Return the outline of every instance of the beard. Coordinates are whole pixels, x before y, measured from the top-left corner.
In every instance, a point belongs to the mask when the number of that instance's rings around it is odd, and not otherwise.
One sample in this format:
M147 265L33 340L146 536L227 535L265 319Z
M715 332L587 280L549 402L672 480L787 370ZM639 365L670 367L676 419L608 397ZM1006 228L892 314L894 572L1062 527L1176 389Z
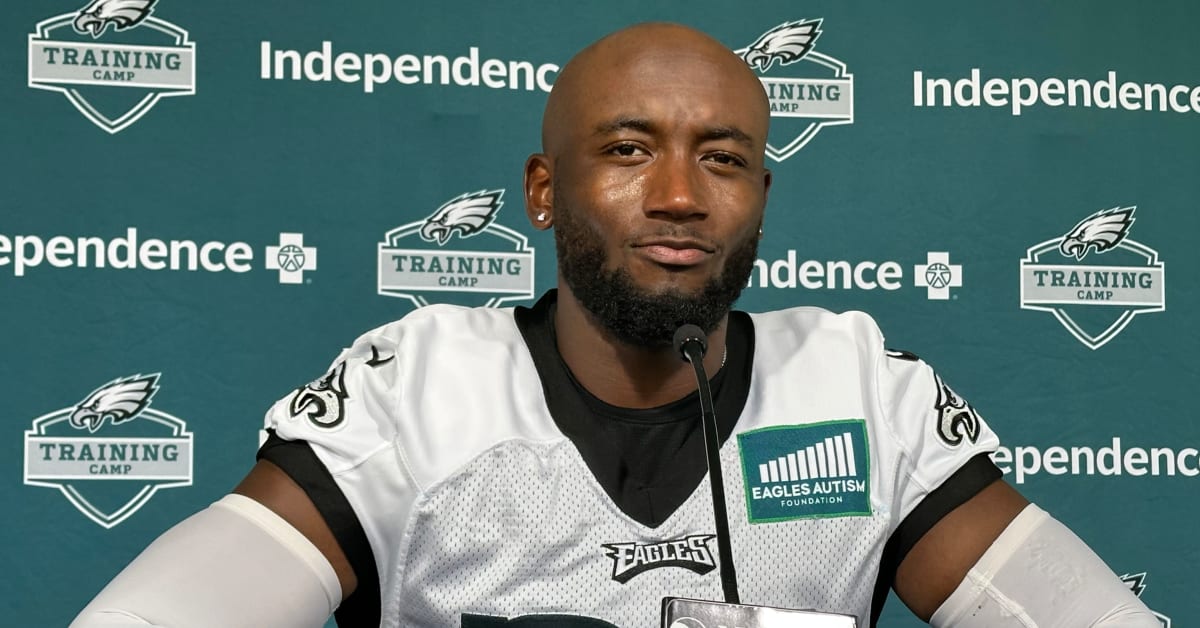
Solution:
M560 273L575 297L615 338L629 345L658 349L671 346L676 329L683 324L696 324L708 335L719 326L748 282L757 255L758 237L754 234L734 246L720 275L709 279L699 291L688 292L675 288L651 291L639 287L625 268L609 269L603 235L588 222L578 219L572 209L561 206L556 207L554 233ZM555 198L565 198L556 192Z

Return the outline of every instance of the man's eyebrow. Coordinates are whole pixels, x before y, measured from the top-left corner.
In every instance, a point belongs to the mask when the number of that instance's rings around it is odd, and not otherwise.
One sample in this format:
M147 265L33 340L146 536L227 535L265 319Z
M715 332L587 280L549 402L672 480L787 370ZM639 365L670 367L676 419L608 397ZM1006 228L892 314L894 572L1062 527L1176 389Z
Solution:
M626 116L621 116L603 122L597 125L594 130L594 135L605 135L614 133L624 130L631 130L649 134L654 133L655 127L648 119Z
M597 124L594 130L594 134L599 136L611 134L621 131L635 131L647 134L653 134L657 129L656 125L648 119L631 116L620 116ZM749 134L734 126L726 126L722 125L707 127L701 130L697 137L700 142L723 140L728 139L752 148L755 144L753 139Z
M728 139L750 147L754 147L754 142L750 135L736 127L728 126L718 126L706 128L700 133L699 138L702 141L711 141Z

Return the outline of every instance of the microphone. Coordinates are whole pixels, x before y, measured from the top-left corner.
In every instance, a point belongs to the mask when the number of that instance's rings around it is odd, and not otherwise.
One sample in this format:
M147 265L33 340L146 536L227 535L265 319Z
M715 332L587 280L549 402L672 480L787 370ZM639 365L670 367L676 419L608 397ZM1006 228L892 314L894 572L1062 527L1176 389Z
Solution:
M702 361L708 347L706 332L694 324L684 324L673 335L673 346L682 359L692 365L697 381L706 456L717 536L720 571L724 602L718 602L671 597L664 598L662 606L662 628L716 628L720 626L743 628L856 628L856 620L853 616L805 610L784 609L740 604L732 552L720 457L720 440L713 399Z
M673 338L673 344L676 350L685 361L691 362L703 357L707 350L707 338L705 332L696 325L692 324L684 324L675 331ZM698 348L699 352L698 358L693 355L689 355L689 351L693 351Z

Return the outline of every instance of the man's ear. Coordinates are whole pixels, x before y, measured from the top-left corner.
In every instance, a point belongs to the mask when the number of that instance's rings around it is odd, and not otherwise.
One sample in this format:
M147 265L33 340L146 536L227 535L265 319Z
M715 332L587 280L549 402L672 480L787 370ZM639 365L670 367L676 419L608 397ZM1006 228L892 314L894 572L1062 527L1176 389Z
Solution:
M553 176L551 159L547 155L539 153L531 155L525 164L524 177L524 184L525 206L527 216L534 228L540 230L548 229L553 224L553 187L552 182Z
M764 204L763 213L765 216L765 209L772 181L772 172L768 169L764 168L763 175L763 184ZM760 216L760 222L758 232L758 237L760 241L764 236L762 219Z

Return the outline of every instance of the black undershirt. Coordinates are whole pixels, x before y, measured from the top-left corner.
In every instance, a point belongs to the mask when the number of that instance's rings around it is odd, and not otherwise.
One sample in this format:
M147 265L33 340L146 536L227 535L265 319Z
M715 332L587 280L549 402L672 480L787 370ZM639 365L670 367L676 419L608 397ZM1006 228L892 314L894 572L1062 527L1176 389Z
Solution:
M657 527L679 508L695 490L707 472L698 392L671 403L650 409L628 409L611 405L590 394L573 376L557 350L554 316L556 291L551 290L531 308L516 307L515 318L537 368L549 410L558 428L571 439L587 466L615 504L629 517L648 527ZM754 334L752 321L745 312L731 312L727 328L725 364L710 378L721 443L730 436L748 397L753 360Z

